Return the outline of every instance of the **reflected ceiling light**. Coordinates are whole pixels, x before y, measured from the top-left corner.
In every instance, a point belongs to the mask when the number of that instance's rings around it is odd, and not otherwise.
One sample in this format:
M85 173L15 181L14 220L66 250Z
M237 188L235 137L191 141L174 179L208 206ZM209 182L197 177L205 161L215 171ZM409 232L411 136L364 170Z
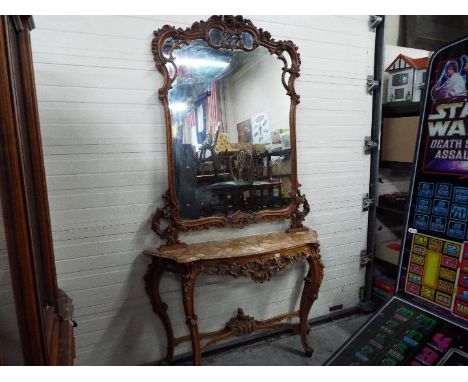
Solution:
M175 102L169 104L169 108L174 112L180 112L185 111L188 107L187 103L183 102Z
M177 66L203 67L208 67L225 68L229 66L229 62L222 61L216 60L205 59L195 58L177 58L176 57L175 62Z

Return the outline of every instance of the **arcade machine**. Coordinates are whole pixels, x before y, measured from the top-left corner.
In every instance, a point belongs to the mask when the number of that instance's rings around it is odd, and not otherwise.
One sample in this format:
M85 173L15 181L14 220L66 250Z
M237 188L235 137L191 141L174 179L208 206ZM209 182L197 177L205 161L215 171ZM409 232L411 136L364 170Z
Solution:
M432 55L427 72L427 83L422 105L417 144L406 217L405 233L402 240L397 291L325 364L336 365L468 365L468 133L468 36L440 49Z

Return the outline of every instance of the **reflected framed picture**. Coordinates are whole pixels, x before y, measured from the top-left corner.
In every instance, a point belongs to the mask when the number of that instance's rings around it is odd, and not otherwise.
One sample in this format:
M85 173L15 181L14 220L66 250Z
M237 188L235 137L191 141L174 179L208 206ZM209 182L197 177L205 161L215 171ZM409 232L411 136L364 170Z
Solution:
M244 121L237 124L238 138L238 142L241 143L252 143L252 128L251 119L248 119Z
M267 113L263 112L258 114L252 118L252 138L254 144L271 144L270 123Z

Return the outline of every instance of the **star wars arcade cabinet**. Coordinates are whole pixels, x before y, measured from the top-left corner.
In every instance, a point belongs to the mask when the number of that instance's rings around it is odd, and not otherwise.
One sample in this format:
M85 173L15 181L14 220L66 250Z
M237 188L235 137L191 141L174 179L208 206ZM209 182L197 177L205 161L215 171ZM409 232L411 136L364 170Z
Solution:
M405 233L402 240L397 293L344 344L325 364L330 365L468 365L468 150L468 36L442 48L433 54L429 64L426 89L422 104L417 144L406 217Z

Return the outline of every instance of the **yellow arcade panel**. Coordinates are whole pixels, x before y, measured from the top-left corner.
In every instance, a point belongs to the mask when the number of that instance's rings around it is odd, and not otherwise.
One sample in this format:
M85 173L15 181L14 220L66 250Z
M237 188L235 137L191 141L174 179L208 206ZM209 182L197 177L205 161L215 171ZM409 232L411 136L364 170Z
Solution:
M420 297L447 309L451 309L453 302L456 289L457 269L460 263L461 249L461 244L456 242L421 234L415 234L412 241L411 254L409 260L405 289L407 292Z
M433 289L437 289L437 282L438 278L440 261L441 257L441 253L436 252L428 250L425 257L425 262L423 270L423 274L422 281L423 285L427 286Z

